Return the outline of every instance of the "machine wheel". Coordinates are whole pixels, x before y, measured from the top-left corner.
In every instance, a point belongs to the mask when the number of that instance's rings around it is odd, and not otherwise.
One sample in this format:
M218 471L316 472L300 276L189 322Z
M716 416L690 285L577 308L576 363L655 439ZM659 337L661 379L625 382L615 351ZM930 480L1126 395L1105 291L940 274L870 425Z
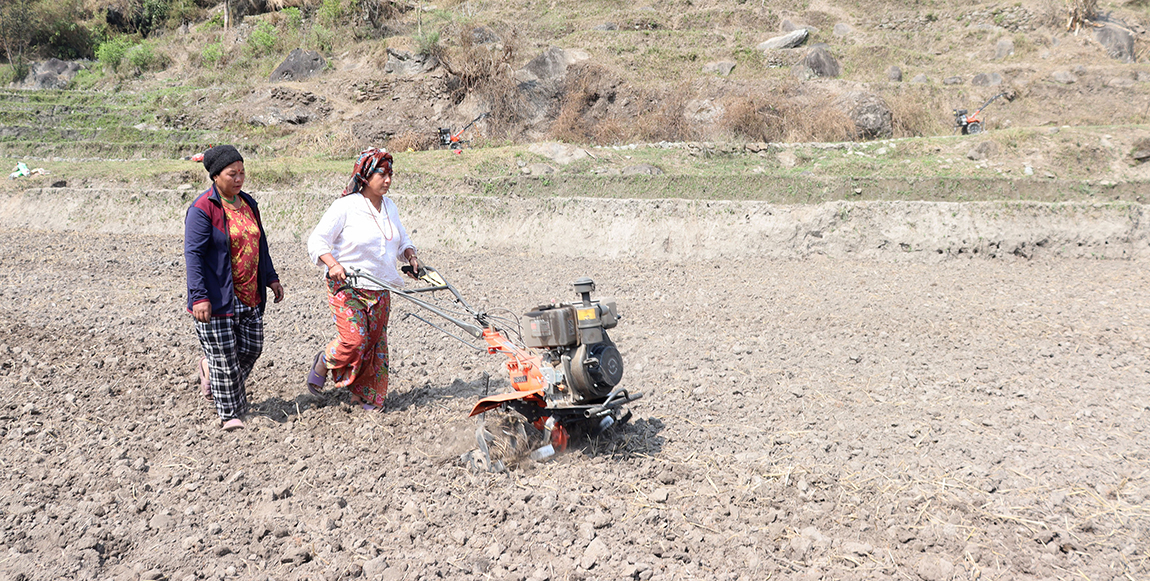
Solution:
M968 124L964 129L964 134L977 134L982 132L983 128L981 122L976 121Z

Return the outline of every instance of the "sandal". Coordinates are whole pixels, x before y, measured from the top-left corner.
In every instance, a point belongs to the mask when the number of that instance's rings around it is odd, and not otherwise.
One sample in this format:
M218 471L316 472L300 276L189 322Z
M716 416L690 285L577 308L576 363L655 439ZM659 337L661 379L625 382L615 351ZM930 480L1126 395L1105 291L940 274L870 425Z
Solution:
M222 429L226 432L231 432L236 430L245 428L245 424L241 419L237 418L233 418L226 421L222 423Z
M306 381L309 392L314 396L321 397L324 395L323 387L326 382L326 368L323 376L316 373L315 369L320 362L323 355L323 350L315 355L312 365L308 373Z
M352 405L360 406L364 410L370 412L381 412L385 411L385 406L377 405L363 401L358 395L352 394L351 399Z
M214 402L210 387L210 366L206 357L201 357L197 364L201 395L207 402Z

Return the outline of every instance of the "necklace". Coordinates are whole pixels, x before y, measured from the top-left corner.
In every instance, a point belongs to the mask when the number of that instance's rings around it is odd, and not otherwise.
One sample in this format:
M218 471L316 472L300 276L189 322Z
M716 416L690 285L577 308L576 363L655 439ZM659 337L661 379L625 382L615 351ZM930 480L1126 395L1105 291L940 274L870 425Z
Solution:
M381 208L380 213L384 215L389 227L386 233L382 228L374 212L372 212L373 206L366 196L362 196L369 209L369 213L372 217L375 224L387 242L393 239L394 235L388 233L393 232L393 228L390 219L389 215L386 210L386 206L381 202Z

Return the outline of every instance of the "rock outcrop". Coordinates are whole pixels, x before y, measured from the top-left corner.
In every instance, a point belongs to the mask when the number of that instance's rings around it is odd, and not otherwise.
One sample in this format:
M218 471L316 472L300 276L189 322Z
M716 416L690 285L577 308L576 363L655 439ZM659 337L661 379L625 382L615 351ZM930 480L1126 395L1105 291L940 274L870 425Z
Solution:
M852 91L841 96L838 101L839 105L847 114L855 126L856 134L859 139L872 139L888 137L892 134L892 113L885 101L877 95L861 91Z
M312 77L323 71L327 67L327 62L317 51L306 51L298 48L291 51L285 59L271 74L269 78L269 82L298 81Z

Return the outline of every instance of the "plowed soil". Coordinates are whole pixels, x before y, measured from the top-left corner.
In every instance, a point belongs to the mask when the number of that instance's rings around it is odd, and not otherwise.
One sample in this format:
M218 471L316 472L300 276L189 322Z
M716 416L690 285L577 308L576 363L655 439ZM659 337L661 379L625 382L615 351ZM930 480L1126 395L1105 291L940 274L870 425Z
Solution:
M525 462L504 473L472 473L458 458L474 444L475 423L466 415L485 389L507 389L500 358L476 352L407 315L414 308L396 300L390 332L392 371L388 410L375 415L350 406L344 389L317 399L302 389L309 359L333 334L319 273L307 260L303 242L279 240L271 246L288 298L266 310L267 345L248 386L256 412L245 431L223 433L211 406L200 398L193 370L199 351L186 301L180 236L3 229L0 236L0 575L8 579L656 579L1092 579L1138 579L1150 576L1150 442L1146 434L1150 297L1144 262L1015 256L906 260L850 258L660 260L561 256L554 252L432 249L422 253L478 307L522 312L551 299L572 300L571 280L591 275L603 296L614 295L623 317L613 336L625 360L624 386L644 393L630 423L542 463Z

